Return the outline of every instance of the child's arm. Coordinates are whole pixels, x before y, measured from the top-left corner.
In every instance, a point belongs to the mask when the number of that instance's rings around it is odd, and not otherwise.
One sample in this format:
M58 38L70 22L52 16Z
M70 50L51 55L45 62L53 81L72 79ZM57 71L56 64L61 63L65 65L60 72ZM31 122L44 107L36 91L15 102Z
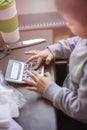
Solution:
M43 94L43 96L52 102L54 106L60 110L61 110L66 114L71 117L77 120L81 121L85 123L86 122L87 124L87 84L86 86L87 82L87 78L86 77L86 82L84 88L83 88L81 87L79 90L78 95L74 92L67 88L63 87L63 88L60 86L54 83L54 82L49 84L48 88L47 86ZM83 89L82 90L80 89L82 88ZM84 80L83 82L85 82Z
M52 53L55 59L68 59L74 48L78 42L81 38L77 36L76 37L68 38L64 40L63 38L63 40L59 40L58 43L54 44L55 45L48 46L49 49Z

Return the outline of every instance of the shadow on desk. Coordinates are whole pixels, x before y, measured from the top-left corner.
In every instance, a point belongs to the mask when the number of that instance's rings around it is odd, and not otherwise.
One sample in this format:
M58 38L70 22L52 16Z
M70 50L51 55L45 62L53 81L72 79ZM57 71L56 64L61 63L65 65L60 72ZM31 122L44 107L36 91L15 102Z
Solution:
M61 130L87 130L87 125L78 121L75 120L69 117L62 112L60 111L58 111L58 129Z

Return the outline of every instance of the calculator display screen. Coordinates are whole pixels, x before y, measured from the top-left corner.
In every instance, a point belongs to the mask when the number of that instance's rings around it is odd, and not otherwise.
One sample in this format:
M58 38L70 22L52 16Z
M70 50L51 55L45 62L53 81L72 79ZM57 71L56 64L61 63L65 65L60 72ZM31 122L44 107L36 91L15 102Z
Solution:
M13 64L11 73L10 78L15 79L16 79L18 75L19 65L17 62L14 62Z

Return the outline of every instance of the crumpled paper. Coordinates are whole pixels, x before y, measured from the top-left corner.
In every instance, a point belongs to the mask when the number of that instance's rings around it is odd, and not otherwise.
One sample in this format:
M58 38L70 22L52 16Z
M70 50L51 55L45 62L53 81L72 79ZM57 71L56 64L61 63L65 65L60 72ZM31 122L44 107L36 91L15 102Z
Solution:
M19 109L23 107L25 105L26 101L26 98L25 100L24 95L15 88L13 86L9 85L7 81L5 81L2 71L0 69L0 105L2 103L6 103L6 101L9 105L12 113L12 117L16 116L17 117L18 116L18 112L17 107ZM16 110L16 114L15 112Z

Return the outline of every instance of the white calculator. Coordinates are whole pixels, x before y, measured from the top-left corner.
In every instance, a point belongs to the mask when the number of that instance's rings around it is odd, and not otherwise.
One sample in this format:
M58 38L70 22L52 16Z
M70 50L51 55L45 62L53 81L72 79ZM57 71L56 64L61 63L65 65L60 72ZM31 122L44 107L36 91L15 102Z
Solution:
M23 62L15 60L10 59L8 63L5 75L5 80L11 82L20 83L24 83L22 84L26 83L21 79L26 78L29 80L33 80L27 75L26 70L30 70L28 71L33 72L34 71L34 67L37 61L32 61L28 64L26 64ZM44 65L42 65L36 70L39 74L43 75L44 73Z

